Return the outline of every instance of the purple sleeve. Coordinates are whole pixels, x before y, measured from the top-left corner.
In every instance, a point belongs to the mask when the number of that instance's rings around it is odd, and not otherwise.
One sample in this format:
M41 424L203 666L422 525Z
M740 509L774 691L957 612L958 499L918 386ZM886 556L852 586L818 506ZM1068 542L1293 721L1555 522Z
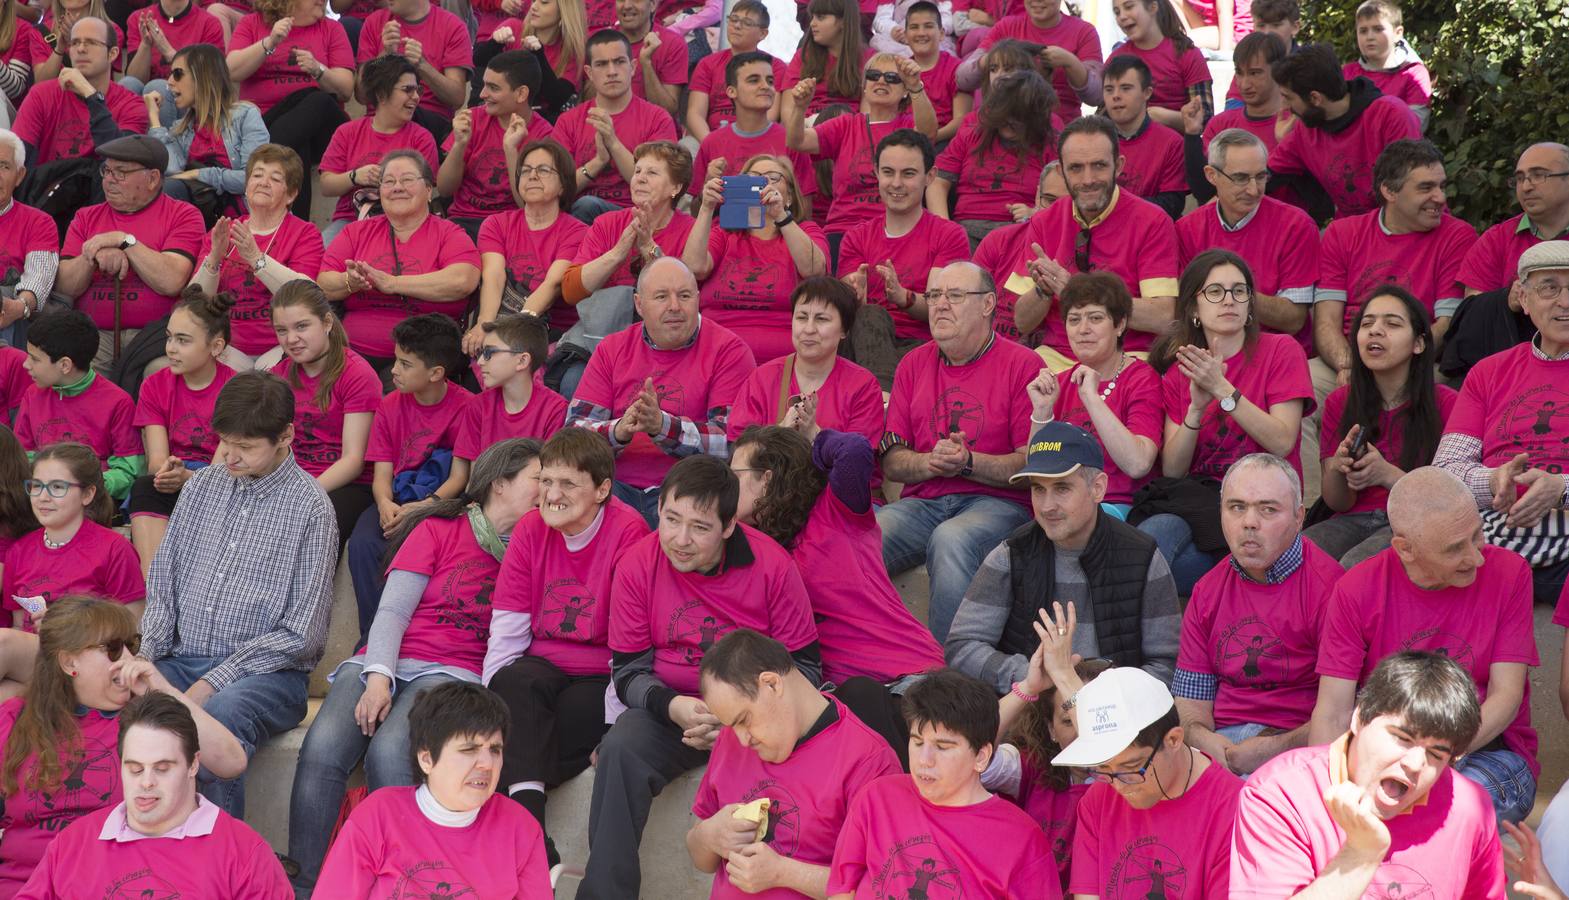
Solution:
M870 483L875 464L875 455L867 439L861 434L824 429L820 431L812 446L812 463L828 476L828 485L836 497L856 514L866 513L871 507L871 490Z

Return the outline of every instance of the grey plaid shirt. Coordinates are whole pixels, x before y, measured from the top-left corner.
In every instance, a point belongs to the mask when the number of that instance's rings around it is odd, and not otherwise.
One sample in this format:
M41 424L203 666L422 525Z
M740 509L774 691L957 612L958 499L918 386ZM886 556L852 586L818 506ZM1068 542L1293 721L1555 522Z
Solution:
M289 670L312 670L322 656L331 606L338 534L332 506L319 484L296 464L292 455L272 473L257 479L231 477L220 464L198 470L182 489L165 538L149 570L147 604L142 624L142 654L151 660L167 657L221 657L224 661L202 677L220 691L243 676Z

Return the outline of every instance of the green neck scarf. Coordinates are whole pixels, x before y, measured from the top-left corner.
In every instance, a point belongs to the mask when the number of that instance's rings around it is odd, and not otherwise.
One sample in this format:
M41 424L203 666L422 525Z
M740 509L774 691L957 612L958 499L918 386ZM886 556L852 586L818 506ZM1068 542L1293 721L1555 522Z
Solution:
M485 515L480 505L472 502L468 507L468 520L477 543L499 562L503 559L506 548L500 537L492 524Z

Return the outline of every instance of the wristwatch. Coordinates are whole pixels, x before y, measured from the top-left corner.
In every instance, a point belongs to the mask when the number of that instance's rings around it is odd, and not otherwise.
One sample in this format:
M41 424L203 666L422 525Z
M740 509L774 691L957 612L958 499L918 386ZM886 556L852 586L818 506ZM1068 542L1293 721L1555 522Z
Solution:
M134 234L127 234L118 246L118 249L125 251L137 245L138 241Z
M268 257L264 254L258 258L258 259L253 266L253 273L260 274L265 267L268 261Z
M794 214L787 209L783 217L775 222L776 227L781 229L796 221Z
M974 457L973 451L970 450L965 464L959 473L959 477L971 477L974 473L973 465Z
M1219 401L1219 406L1222 411L1228 414L1234 412L1242 395L1240 389L1234 389L1233 393Z

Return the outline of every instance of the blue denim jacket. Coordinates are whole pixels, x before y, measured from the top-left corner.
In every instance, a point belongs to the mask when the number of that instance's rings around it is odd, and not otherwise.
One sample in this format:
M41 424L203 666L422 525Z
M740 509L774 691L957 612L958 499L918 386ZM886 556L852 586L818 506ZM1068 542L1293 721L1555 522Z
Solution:
M269 141L270 137L261 113L256 106L248 102L238 102L233 109L229 125L221 135L231 164L230 168L206 167L199 170L197 180L227 194L240 195L244 193L246 164L256 148ZM188 151L194 138L194 131L189 129L178 132L156 125L148 131L148 135L163 142L169 152L169 162L165 175L173 175L187 169Z

